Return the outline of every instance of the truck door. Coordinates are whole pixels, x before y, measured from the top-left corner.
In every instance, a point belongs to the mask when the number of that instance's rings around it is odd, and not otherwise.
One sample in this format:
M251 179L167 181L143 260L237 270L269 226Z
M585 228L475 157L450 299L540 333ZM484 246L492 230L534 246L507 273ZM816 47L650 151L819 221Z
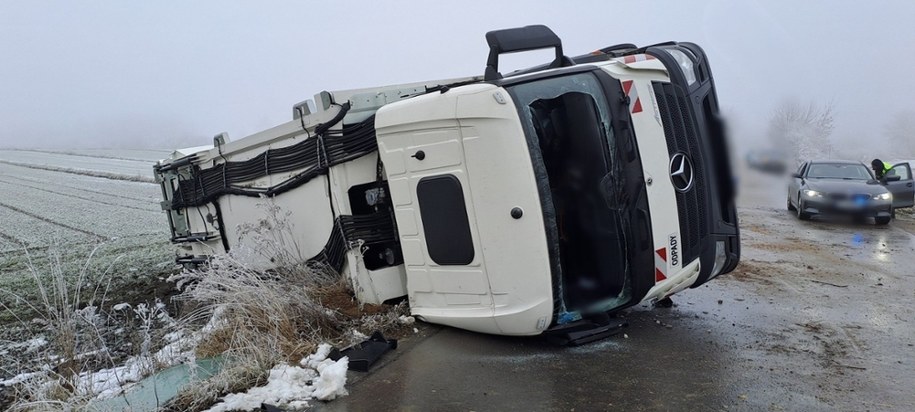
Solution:
M530 160L516 111L506 94L493 95L501 89L490 85L480 85L439 93L433 93L383 107L376 115L376 127L379 149L391 193L407 276L407 288L412 313L428 321L486 333L517 335L537 335L550 325L552 312L552 288L543 222Z
M380 154L387 177L405 265L408 296L413 314L434 322L470 329L475 328L457 319L450 319L458 309L465 316L492 320L492 299L488 280L483 269L481 249L475 227L470 224L474 219L474 210L469 203L471 196L459 128L456 120L411 124L405 129L395 133L387 133L382 123L385 118L385 111L381 110L376 121Z
M895 175L900 176L900 180L887 182L886 186L893 196L893 207L898 209L912 207L915 205L915 184L913 184L913 178L911 168L908 163L900 163L893 166L887 174L889 176Z

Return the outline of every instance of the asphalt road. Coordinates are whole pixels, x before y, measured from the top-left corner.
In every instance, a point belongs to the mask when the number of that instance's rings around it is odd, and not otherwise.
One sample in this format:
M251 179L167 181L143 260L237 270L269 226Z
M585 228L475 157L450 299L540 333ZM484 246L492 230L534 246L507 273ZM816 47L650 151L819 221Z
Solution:
M368 374L351 373L350 396L316 407L323 411L402 410L411 411L612 410L659 411L708 410L782 410L915 411L915 346L915 298L915 217L902 217L885 227L837 222L800 222L783 208L782 180L759 178L751 185L744 185L740 213L743 247L743 261L736 271L699 288L684 291L674 297L675 307L666 309L637 306L621 314L630 325L622 335L577 348L554 347L535 338L506 338L432 326L409 338L377 368Z

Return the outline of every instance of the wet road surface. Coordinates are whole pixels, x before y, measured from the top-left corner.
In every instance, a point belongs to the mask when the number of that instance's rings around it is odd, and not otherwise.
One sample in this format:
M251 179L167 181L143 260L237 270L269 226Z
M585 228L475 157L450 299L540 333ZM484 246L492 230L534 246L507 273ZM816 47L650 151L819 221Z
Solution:
M915 218L906 215L884 227L836 222L801 222L784 209L783 199L766 191L781 185L762 182L743 198L740 212L743 248L742 262L736 271L699 288L677 293L674 308L633 307L620 316L631 325L616 337L577 348L555 347L534 338L506 338L429 325L368 374L351 373L350 396L317 407L323 411L400 410L412 411L641 410L784 410L915 411L915 346Z

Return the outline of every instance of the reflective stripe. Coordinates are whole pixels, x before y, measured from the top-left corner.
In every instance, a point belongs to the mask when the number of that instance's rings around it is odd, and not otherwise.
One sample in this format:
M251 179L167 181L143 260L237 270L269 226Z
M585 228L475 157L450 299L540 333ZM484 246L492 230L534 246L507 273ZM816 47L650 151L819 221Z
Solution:
M643 109L640 101L636 87L634 87L634 82L631 80L627 80L622 82L623 92L628 96L629 100L629 106L631 114L642 112Z
M665 247L656 250L655 259L655 267L656 265L655 277L656 283L660 282L666 279L667 263L667 248Z

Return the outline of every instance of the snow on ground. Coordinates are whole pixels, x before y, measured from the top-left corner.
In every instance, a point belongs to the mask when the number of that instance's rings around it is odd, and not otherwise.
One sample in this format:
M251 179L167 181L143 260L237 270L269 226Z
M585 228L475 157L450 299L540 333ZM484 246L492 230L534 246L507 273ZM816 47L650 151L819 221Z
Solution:
M107 399L119 395L147 376L157 371L182 363L192 364L196 362L194 351L201 339L221 325L222 313L218 312L201 329L189 334L179 329L164 336L164 340L168 343L154 353L147 352L128 358L121 366L93 371L85 371L80 374L76 386L80 395L102 399ZM40 370L20 374L5 380L0 380L0 387L8 387L25 382L36 385L46 384L48 380L48 372L53 368L46 364ZM140 304L133 309L137 316L155 318L162 320L170 320L163 304L160 303L148 309L145 304ZM44 337L36 337L27 341L6 346L11 347L40 348L48 344ZM108 348L104 348L99 351L89 352L77 355L76 359L92 356ZM151 342L143 342L140 347L147 348Z
M200 341L219 326L223 322L221 312L217 312L201 329L189 334L180 330L166 334L164 338L168 343L154 354L150 355L140 355L129 358L122 366L81 374L80 387L86 394L93 395L98 399L106 399L119 395L144 378L152 373L182 363L193 364L197 361L194 351ZM158 307L159 315L167 316L162 307ZM145 309L138 307L134 309L140 313Z
M344 357L335 362L327 357L331 350L331 346L323 343L315 353L303 359L299 366L285 365L277 365L270 372L266 386L252 388L243 393L230 394L224 397L222 402L210 408L208 412L219 412L239 410L251 411L258 408L264 403L286 409L297 410L309 407L308 400L314 399L329 401L348 394L345 388L348 365L348 358Z
M194 349L202 336L202 332L197 333L186 336L179 332L174 332L165 337L171 342L155 353L130 357L123 365L112 368L82 372L76 385L82 395L105 399L117 396L145 377L159 369L183 363L195 361ZM29 381L39 385L48 380L47 372L51 370L51 365L45 365L38 371L22 373L6 380L0 380L0 387L7 387ZM15 345L27 347L27 351L37 349L47 345L47 341L42 336ZM81 354L75 357L79 359L95 355L100 351L94 351ZM207 326L205 330L211 330L212 326Z

